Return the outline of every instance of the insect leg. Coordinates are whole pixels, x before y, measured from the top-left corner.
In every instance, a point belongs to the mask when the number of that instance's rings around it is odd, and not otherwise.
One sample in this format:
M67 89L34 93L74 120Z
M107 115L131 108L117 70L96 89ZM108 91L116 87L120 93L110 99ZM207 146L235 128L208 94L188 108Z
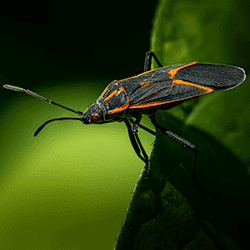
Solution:
M141 156L140 151L140 149L135 138L135 136L133 132L132 131L131 125L127 119L126 118L122 120L125 122L125 123L128 129L129 137L132 145L136 153L140 159L146 163L147 163L147 160L142 157L144 156Z
M156 135L156 132L150 129L143 125L139 124L138 125L139 127L152 134L152 135Z
M140 122L141 118L137 118L135 122L134 122L132 126L126 118L122 120L125 122L125 123L128 129L128 131L131 143L136 153L140 159L146 163L146 165L145 167L147 172L148 178L149 176L150 166L149 164L148 157L142 145L137 133L138 133L138 123ZM140 149L142 150L143 156L141 154ZM139 147L138 145L139 143Z
M155 115L155 114L151 116L149 116L152 122L156 128L157 128L171 139L175 140L177 142L183 146L194 152L194 158L193 167L191 175L191 178L198 188L201 190L203 197L205 196L205 193L196 179L196 172L197 162L198 150L195 145L194 145L185 139L176 134L171 131L167 130L156 122Z
M146 52L146 53L144 65L144 69L143 73L144 72L151 70L151 67L152 57L154 58L156 62L159 66L159 67L163 67L162 64L161 64L153 51L150 51Z
M132 131L133 135L134 134L138 144L139 144L140 147L143 155L145 160L147 160L146 165L146 169L148 177L149 177L150 173L150 164L148 160L148 157L142 145L138 135L138 127L142 117L140 116L141 117L137 117L135 122L133 123L131 127ZM148 130L150 129L146 130L149 132Z

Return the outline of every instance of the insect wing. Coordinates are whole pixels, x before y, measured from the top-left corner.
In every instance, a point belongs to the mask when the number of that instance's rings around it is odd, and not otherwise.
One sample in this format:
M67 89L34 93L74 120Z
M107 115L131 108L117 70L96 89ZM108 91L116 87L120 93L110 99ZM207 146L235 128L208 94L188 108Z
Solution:
M140 108L144 108L183 100L201 95L212 92L215 90L226 90L235 87L244 81L246 77L243 69L238 67L225 65L205 64L194 62L193 63L171 66L158 69L159 71L155 70L144 73L144 81L139 82L140 86L134 90L129 97L130 104L129 109ZM124 87L127 85L124 82ZM152 75L147 75L149 73Z
M172 71L173 78L196 84L198 86L202 86L211 88L214 90L225 90L233 88L245 81L246 77L245 72L242 68L234 66L214 64L208 64L196 63L188 67L186 67L177 71L177 72Z

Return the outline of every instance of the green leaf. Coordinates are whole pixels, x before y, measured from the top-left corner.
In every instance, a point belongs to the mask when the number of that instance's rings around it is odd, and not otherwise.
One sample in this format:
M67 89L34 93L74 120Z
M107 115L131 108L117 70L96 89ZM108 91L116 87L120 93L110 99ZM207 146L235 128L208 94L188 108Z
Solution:
M158 249L248 249L248 236L244 229L250 225L250 150L250 142L249 138L250 130L250 85L247 80L241 86L229 91L220 91L188 101L168 111L158 111L156 119L159 124L195 144L199 150L197 170L197 180L208 195L203 200L200 191L190 178L193 161L193 153L165 136L158 130L155 145L150 158L151 168L151 178L148 180L144 171L137 185L120 234L116 243L116 250L125 249ZM156 10L153 30L151 40L153 50L163 65L169 65L196 61L226 64L239 66L247 69L247 63L250 53L247 46L249 34L247 26L249 22L247 2L239 2L231 0L221 1L180 1L160 0Z

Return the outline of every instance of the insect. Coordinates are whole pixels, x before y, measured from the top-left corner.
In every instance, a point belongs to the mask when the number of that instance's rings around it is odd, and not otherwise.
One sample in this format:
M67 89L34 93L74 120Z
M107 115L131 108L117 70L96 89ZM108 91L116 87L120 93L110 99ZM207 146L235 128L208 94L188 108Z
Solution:
M71 109L39 95L29 90L7 84L2 87L16 91L20 91L39 98L58 106L73 112L80 116L80 118L62 117L52 119L47 121L36 130L35 136L49 123L53 121L64 120L79 120L85 124L95 123L100 124L117 121L124 121L127 127L131 143L136 153L141 160L146 163L145 167L149 177L150 167L148 157L144 149L138 136L138 127L139 127L156 136L154 131L140 124L142 114L148 115L155 127L170 138L174 140L190 150L194 152L194 160L191 178L195 181L195 176L198 152L196 146L183 138L159 125L156 120L156 114L157 110L162 109L168 110L180 104L184 101L205 94L210 93L216 90L227 90L235 87L244 82L246 78L245 72L241 67L203 63L199 63L195 62L163 67L152 50L146 53L143 73L127 78L120 80L114 80L104 90L95 103L89 105L84 113ZM152 58L156 61L160 68L150 70Z

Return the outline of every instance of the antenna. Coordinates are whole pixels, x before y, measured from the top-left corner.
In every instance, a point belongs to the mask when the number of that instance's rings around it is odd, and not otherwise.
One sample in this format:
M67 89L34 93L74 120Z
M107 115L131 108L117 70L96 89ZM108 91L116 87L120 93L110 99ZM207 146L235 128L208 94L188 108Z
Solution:
M60 107L68 110L72 112L76 113L76 114L81 116L83 113L79 111L76 111L72 109L57 103L44 97L37 94L31 91L30 90L15 86L7 84L6 84L4 85L3 86L3 87L10 90L24 92L32 96L37 97L41 99L49 102L50 103Z
M3 87L10 90L24 92L32 96L37 97L41 99L49 102L50 103L55 105L73 112L81 116L83 113L79 111L76 111L72 109L57 103L52 101L31 91L30 90L15 86L7 84L6 83ZM35 136L49 123L53 121L62 120L78 120L82 121L81 118L77 118L63 117L58 117L60 118L55 118L47 121L43 124L35 131L34 136Z
M45 126L46 125L51 122L53 121L62 120L80 120L81 122L81 118L77 118L63 117L58 117L60 118L55 118L47 121L44 123L35 131L34 136L38 136L37 135Z

